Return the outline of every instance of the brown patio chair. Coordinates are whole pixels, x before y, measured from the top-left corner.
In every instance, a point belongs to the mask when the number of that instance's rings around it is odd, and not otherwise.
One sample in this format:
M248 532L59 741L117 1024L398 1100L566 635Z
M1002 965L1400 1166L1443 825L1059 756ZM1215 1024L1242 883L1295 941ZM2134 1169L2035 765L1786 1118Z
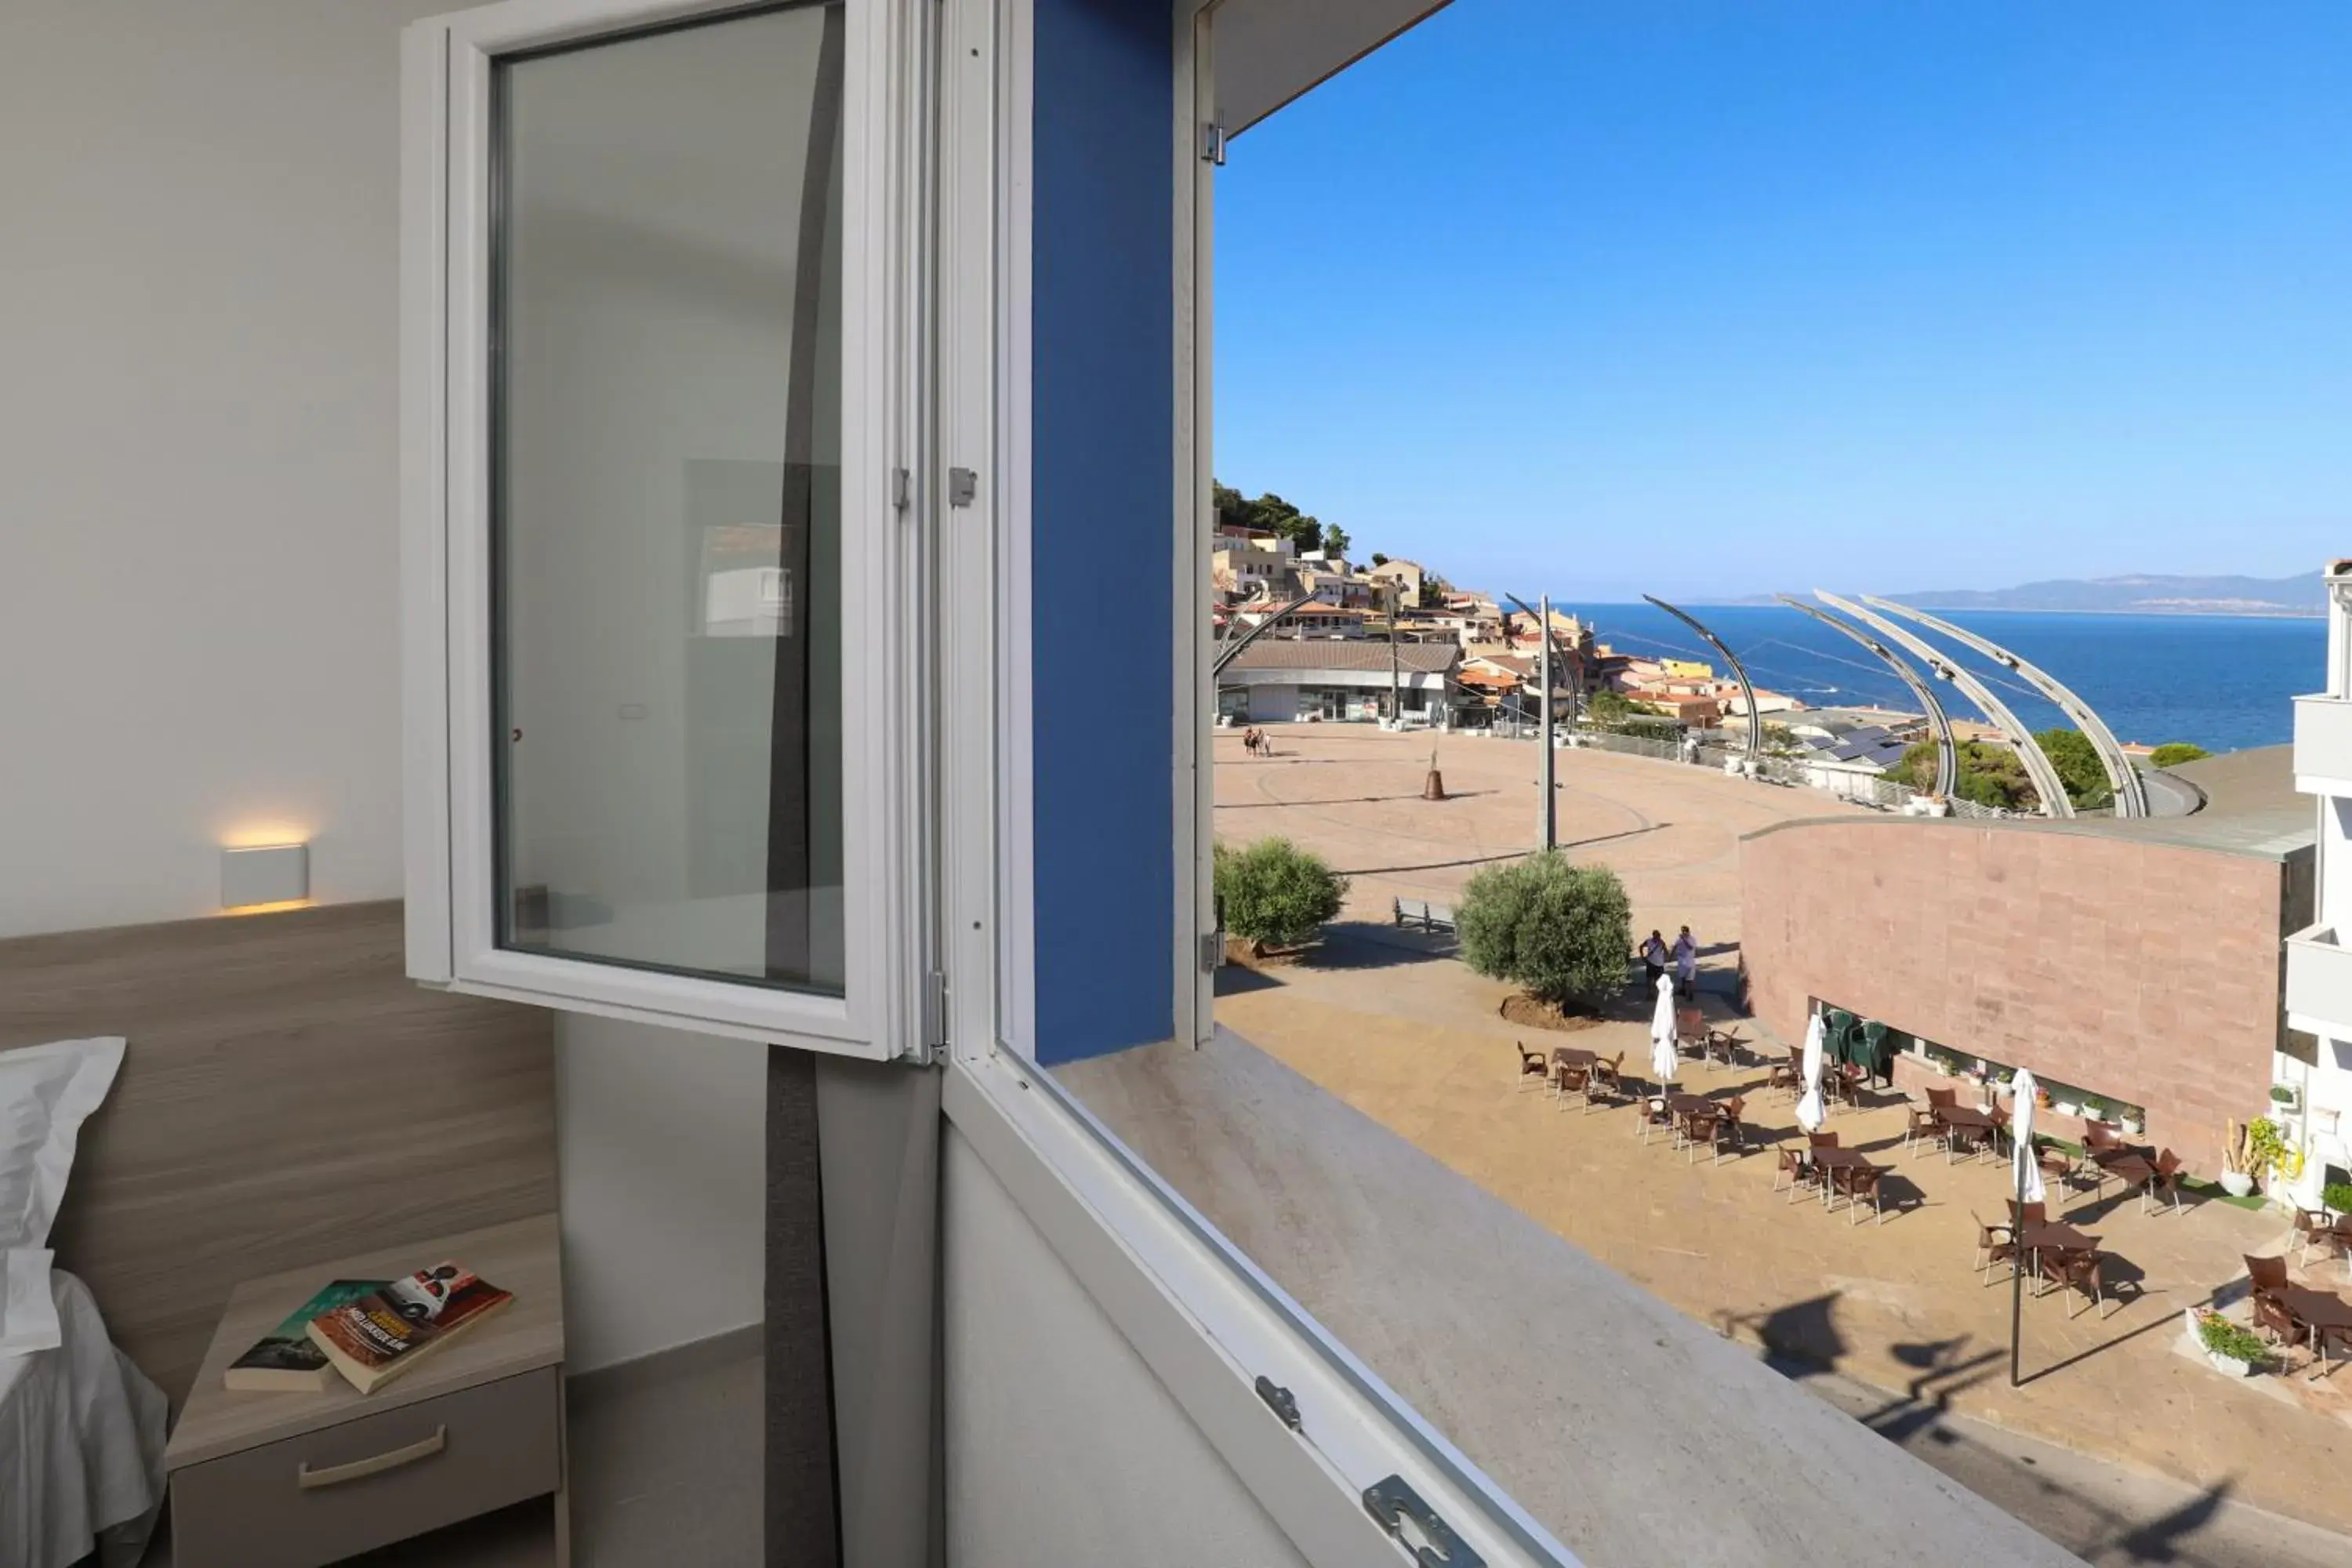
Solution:
M1836 1131L1824 1131L1806 1132L1809 1147L1815 1150L1839 1148L1839 1135Z
M1681 1144L1687 1152L1686 1163L1695 1163L1696 1149L1703 1144L1712 1148L1716 1145L1722 1121L1720 1111L1692 1111L1684 1115L1679 1131Z
M2095 1248L2088 1250L2053 1254L2047 1277L2055 1281L2062 1290L2080 1290L2096 1306L2103 1320L2105 1315L2103 1273L2106 1255ZM2069 1319L2077 1315L2079 1309L2069 1307Z
M1768 1091L1781 1090L1792 1100L1799 1095L1801 1079L1801 1063L1793 1059L1786 1061L1777 1061L1770 1064L1765 1087Z
M2047 1141L2037 1140L2036 1150L2037 1163L2045 1178L2054 1180L2062 1192L2077 1181L2079 1174L2074 1156L2065 1149Z
M1982 1284L1990 1284L1990 1271L1996 1263L2010 1261L2013 1273L2015 1268L2016 1248L2014 1229L2011 1225L1989 1224L1972 1211L1971 1216L1978 1227L1978 1268Z
M2294 1226L2301 1248L2299 1261L2308 1264L2312 1248L2316 1244L2332 1251L2336 1243L2333 1219L2326 1211L2299 1208L2295 1211Z
M2012 1226L2034 1226L2047 1223L2046 1202L2027 1203L2021 1205L2014 1198L2007 1201L2007 1206L2011 1214Z
M1691 1051L1705 1058L1707 1046L1707 1031L1702 1012L1698 1007L1677 1005L1675 1016L1675 1043L1678 1049Z
M1591 1067L1587 1080L1585 1110L1589 1112L1600 1097L1605 1095L1612 1103L1625 1098L1622 1069L1626 1052L1621 1051L1613 1059L1597 1060Z
M1522 1090L1528 1087L1528 1080L1533 1078L1540 1084L1548 1082L1551 1077L1549 1057L1543 1052L1528 1050L1522 1042L1514 1042L1519 1057L1519 1071L1517 1088Z
M1746 1096L1736 1096L1721 1106L1721 1121L1718 1131L1718 1141L1727 1138L1737 1151L1744 1154L1745 1151L1746 1128L1744 1119ZM1717 1154L1719 1161L1720 1149L1718 1142Z
M1572 1094L1589 1104L1591 1066L1562 1063L1555 1075L1555 1100L1563 1109Z
M2242 1254L2252 1292L2257 1300L2285 1289L2290 1282L2285 1257L2257 1257Z
M1927 1105L1910 1105L1906 1108L1907 1118L1903 1147L1910 1149L1916 1141L1924 1140L1931 1143L1941 1141L1943 1132L1937 1112L1939 1108L1932 1103Z
M1932 1110L1953 1110L1958 1104L1958 1090L1948 1088L1928 1087L1924 1089Z
M2161 1152L2151 1178L2143 1188L2143 1205L2152 1213L2157 1205L2168 1205L2176 1213L2180 1209L2179 1186L2184 1172L2184 1163L2173 1150L2167 1148Z
M1663 1095L1652 1096L1645 1094L1640 1101L1641 1115L1638 1119L1635 1131L1642 1142L1646 1145L1653 1131L1663 1128L1672 1135L1675 1126L1674 1112Z
M1972 1156L1984 1151L1993 1137L1993 1129L1947 1123L1942 1130L1948 1164L1953 1163L1963 1152Z
M1882 1225L1884 1216L1882 1178L1892 1173L1892 1167L1864 1164L1843 1168L1838 1174L1838 1184L1845 1193L1850 1225L1858 1222L1857 1206L1864 1196L1871 1197L1876 1223Z
M2268 1336L2273 1343L2292 1347L2297 1344L2309 1342L2311 1337L2309 1328L2296 1320L2281 1300L2266 1292L2257 1291L2252 1300L2253 1325L2256 1331Z
M1796 1148L1783 1146L1779 1152L1772 1191L1779 1192L1783 1175L1789 1179L1789 1203L1792 1204L1806 1194L1819 1177L1819 1170L1805 1159L1805 1152Z

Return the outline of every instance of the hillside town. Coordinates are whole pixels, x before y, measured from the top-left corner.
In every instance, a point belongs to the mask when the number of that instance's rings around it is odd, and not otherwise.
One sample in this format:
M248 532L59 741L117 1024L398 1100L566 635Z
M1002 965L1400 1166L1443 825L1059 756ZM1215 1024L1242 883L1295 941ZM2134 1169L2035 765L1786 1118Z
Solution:
M1360 565L1344 554L1345 535L1334 528L1302 548L1303 531L1258 526L1221 513L1213 534L1213 633L1221 646L1244 643L1218 665L1218 716L1222 726L1358 721L1401 729L1522 732L1543 717L1540 613L1485 592L1460 588L1422 563L1376 554ZM1706 661L1615 648L1578 616L1552 609L1551 717L1562 726L1627 730L1656 741L1697 743L1747 716L1749 698L1738 682ZM1923 714L1864 707L1811 709L1797 698L1758 686L1752 697L1774 751L1801 759L1810 769L1866 782L1896 771L1927 731ZM1966 741L1998 742L1994 727L1963 724Z

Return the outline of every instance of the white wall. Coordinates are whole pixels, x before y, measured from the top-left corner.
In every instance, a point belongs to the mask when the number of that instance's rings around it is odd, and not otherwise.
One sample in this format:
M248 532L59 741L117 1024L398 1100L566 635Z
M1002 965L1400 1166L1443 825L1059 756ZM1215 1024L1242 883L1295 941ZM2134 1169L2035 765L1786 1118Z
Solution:
M948 1129L942 1158L942 1237L947 1501L955 1560L963 1568L1023 1568L1034 1563L1119 1563L1124 1568L1292 1568L1306 1562L1019 1207L960 1131Z
M218 847L234 837L310 838L314 897L330 903L399 893L395 489L397 29L409 19L452 8L447 0L8 0L0 9L0 936L204 915L218 908ZM564 1019L558 1027L569 1321L578 1365L622 1361L761 1318L764 1069L759 1047Z
M559 1130L567 1310L567 1361L574 1373L623 1362L761 1321L763 1318L766 1048L755 1043L688 1034L577 1014L557 1020Z
M405 19L446 8L431 1L209 0L200 6L99 0L13 0L0 11L0 670L5 670L5 826L0 826L0 935L198 915L218 909L218 846L234 837L310 838L313 892L326 901L389 896L399 885L394 599L396 29Z

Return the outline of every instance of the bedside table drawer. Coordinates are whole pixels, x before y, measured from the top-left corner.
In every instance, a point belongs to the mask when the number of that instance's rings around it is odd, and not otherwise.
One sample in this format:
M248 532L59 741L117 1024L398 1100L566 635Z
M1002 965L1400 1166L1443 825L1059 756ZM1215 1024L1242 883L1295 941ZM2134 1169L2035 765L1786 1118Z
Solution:
M171 1478L174 1568L310 1568L559 1489L561 1485L560 1368L549 1367L383 1412L181 1469Z

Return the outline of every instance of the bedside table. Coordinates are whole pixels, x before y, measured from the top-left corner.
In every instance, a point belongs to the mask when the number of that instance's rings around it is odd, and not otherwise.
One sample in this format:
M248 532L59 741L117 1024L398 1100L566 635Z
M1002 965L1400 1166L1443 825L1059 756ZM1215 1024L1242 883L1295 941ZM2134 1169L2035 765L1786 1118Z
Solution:
M558 1221L553 1214L333 1260L243 1284L234 1291L166 1447L174 1568L310 1568L536 1497L553 1496L552 1563L569 1562L562 1384L563 1335ZM238 1393L221 1386L226 1366L331 1279L394 1279L447 1258L514 1294L515 1300L372 1395L362 1395L338 1376L327 1393Z

